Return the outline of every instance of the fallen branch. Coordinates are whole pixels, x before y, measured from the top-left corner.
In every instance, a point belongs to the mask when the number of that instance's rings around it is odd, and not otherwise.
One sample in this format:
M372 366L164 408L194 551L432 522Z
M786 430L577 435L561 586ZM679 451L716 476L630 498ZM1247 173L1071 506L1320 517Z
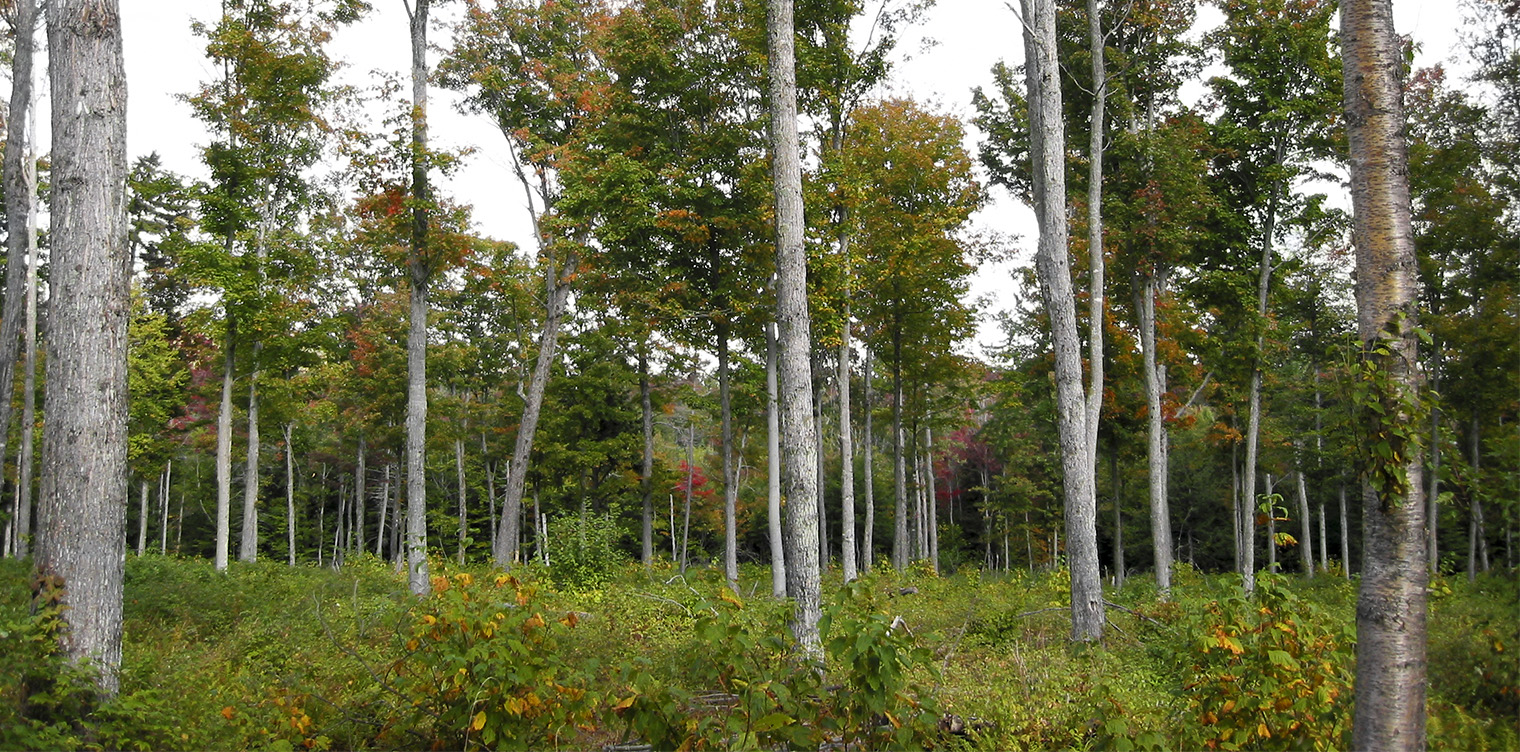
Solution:
M1109 607L1122 611L1149 622L1156 626L1164 626L1161 622L1124 606L1105 600L1104 604Z

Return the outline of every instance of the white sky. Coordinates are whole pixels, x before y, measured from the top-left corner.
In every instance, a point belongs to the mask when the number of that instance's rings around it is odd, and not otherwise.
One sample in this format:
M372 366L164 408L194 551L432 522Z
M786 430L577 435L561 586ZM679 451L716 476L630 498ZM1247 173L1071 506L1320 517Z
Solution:
M221 6L217 0L121 0L125 38L129 107L128 149L132 158L157 150L167 169L196 177L204 174L197 150L209 140L185 103L177 99L215 76L204 55L204 41L190 33L191 19L213 21ZM973 113L969 93L974 86L990 86L990 69L997 60L1022 61L1022 42L1016 19L1002 0L939 0L920 27L908 30L899 46L899 61L887 93L913 97L968 120ZM435 88L429 122L438 147L473 147L477 150L447 188L456 200L473 205L480 232L531 247L527 210L509 168L504 139L484 117L458 114L453 93ZM370 72L379 69L399 78L409 65L408 30L401 0L372 0L376 10L363 23L340 32L333 41L332 56L347 62L344 81L361 85L380 80ZM1397 31L1412 35L1424 47L1417 66L1443 61L1460 71L1466 67L1463 60L1449 61L1457 39L1459 15L1452 0L1394 0ZM1019 236L1019 248L1030 248L1035 232L1031 212L995 188L991 204L972 219L977 228ZM987 314L1011 306L1016 289L1006 264L980 270L971 293L993 300ZM434 44L447 45L449 33L442 29L432 32ZM997 334L985 324L979 342L995 342ZM980 135L968 127L967 147L973 150ZM45 116L40 119L43 145L48 137ZM1205 8L1217 22L1218 12Z

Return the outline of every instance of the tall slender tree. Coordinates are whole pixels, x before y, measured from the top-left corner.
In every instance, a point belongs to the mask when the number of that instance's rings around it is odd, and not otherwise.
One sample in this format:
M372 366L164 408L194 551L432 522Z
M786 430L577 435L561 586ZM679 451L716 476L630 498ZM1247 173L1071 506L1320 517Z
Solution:
M787 502L787 590L795 605L791 627L796 642L807 655L822 658L818 622L821 616L821 585L818 553L817 482L814 472L818 450L813 422L809 319L800 154L798 134L794 20L792 0L769 0L767 19L772 164L775 202L780 409L784 491Z
M1053 0L1022 0L1026 60L1030 145L1035 213L1040 230L1036 266L1054 343L1058 425L1065 497L1068 556L1071 572L1072 639L1092 642L1102 637L1104 613L1096 540L1096 500L1091 455L1087 450L1086 410L1080 350L1067 246L1069 232L1066 217L1064 147L1059 63L1056 46L1056 14Z
M126 199L126 95L120 13L115 0L49 0L47 18L52 99L53 198L51 355L47 364L46 415L36 563L39 602L59 604L66 628L59 634L64 650L76 662L91 661L100 691L115 694L121 657L125 526L127 499L127 338L129 306Z
M1418 276L1411 219L1400 38L1394 31L1391 0L1346 0L1341 9L1346 126L1349 139L1357 273L1356 293L1366 399L1379 403L1364 405L1368 425L1364 487L1364 566L1357 607L1357 682L1352 744L1355 749L1420 750L1426 746L1426 610L1425 513L1420 423L1415 414L1422 378L1418 357L1416 315Z
M427 36L431 0L402 1L409 19L412 91L411 122L411 230L407 264L410 303L407 354L407 415L406 419L407 507L406 543L409 587L414 595L425 595L432 591L427 562L426 499L426 424L428 405L426 372L428 293L432 272L428 247L429 213L427 114L428 93Z

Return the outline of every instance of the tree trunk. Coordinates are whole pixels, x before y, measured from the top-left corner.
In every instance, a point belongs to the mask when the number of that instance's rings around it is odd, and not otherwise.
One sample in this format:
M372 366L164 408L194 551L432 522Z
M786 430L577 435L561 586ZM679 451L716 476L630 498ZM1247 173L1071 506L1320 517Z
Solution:
M811 373L813 387L812 414L815 433L813 445L817 448L814 465L817 503L817 520L820 572L827 571L830 564L829 543L826 502L826 486L824 441L825 423L823 419L824 407L824 382L821 352L815 352L810 359Z
M248 443L245 467L243 513L239 557L241 561L252 562L256 561L258 540L258 521L257 506L259 487L259 468L260 440L258 428L259 399L257 390L258 364L260 345L256 342L254 348L254 367L249 380L249 403L247 412L248 426Z
M893 397L892 420L894 463L894 515L893 566L899 573L906 568L910 556L906 486L906 465L902 417L903 389L901 371L901 324L893 323Z
M1312 545L1312 527L1305 480L1301 466L1296 473L1296 482L1299 512L1301 523L1300 559L1302 572L1306 578L1312 578L1314 573L1314 557Z
M223 369L223 379L217 427L216 462L217 497L215 566L218 571L225 571L228 565L230 534L231 440L232 397L236 326L229 312L226 328L226 339Z
M840 519L842 572L845 583L852 581L858 577L855 526L853 439L851 421L851 340L850 307L848 287L848 235L840 239L841 253L846 254L846 286L838 369L839 423L841 458L841 514Z
M1090 122L1088 208L1089 290L1089 351L1088 355L1089 381L1086 397L1086 435L1087 467L1094 476L1091 483L1096 488L1096 460L1104 381L1105 263L1103 248L1102 191L1105 119L1107 80L1104 44L1098 0L1087 0L1093 98Z
M366 540L364 532L367 513L367 446L365 437L361 429L358 440L357 464L355 474L355 492L354 496L357 509L356 516L358 521L360 549L364 548ZM377 539L376 556L379 556L378 536L383 535L383 529L377 532Z
M738 590L736 514L738 481L733 455L732 411L730 393L728 324L720 323L715 326L715 335L717 349L721 431L720 446L724 491L724 567L725 577L731 588Z
M863 414L864 419L863 448L863 462L865 514L860 552L860 568L868 573L874 567L874 537L875 515L874 472L874 443L873 414L874 410L872 377L873 355L871 350L866 348L863 366Z
M1480 421L1475 415L1470 424L1469 437L1472 474L1473 480L1468 491L1470 506L1468 581L1473 582L1477 571L1489 572L1489 557L1482 501L1478 490L1481 486L1480 476L1481 458Z
M928 554L932 570L937 574L939 570L939 544L937 512L937 496L934 466L932 429L926 425L924 430L925 444L925 460L927 479L927 485L926 489L928 513L927 519L928 529Z
M12 4L15 23L11 92L3 169L3 177L8 235L3 309L0 313L0 457L6 456L12 407L14 376L21 336L24 306L29 298L26 288L35 261L32 257L36 243L35 210L37 187L35 146L34 73L35 32L38 20L36 0L15 0ZM30 488L18 498L13 530L14 550L20 558L26 555L26 538L30 524Z
M1429 491L1427 497L1427 564L1431 576L1437 575L1439 567L1438 527L1439 513L1441 449L1440 438L1440 428L1441 424L1439 407L1434 407L1431 411L1431 426L1429 443L1430 449L1430 468Z
M293 458L293 423L287 422L284 427L284 433L286 476L287 524L287 539L288 565L293 567L296 563L296 529ZM363 497L356 495L356 499Z
M780 349L779 376L784 484L787 501L787 590L796 603L791 625L794 637L804 654L816 659L823 658L818 629L821 605L820 562L817 557L820 530L816 512L820 493L813 470L818 451L812 417L812 379L809 371L810 335L804 241L804 216L798 134L793 9L791 0L768 0L768 37L772 160L777 241L777 316Z
M780 424L778 396L778 349L775 325L771 323L766 326L767 344L767 436L768 480L767 485L768 521L772 569L772 591L774 597L781 598L787 595L787 585L785 561L785 548L781 504L781 483Z
M1262 353L1265 347L1265 336L1259 333L1255 342L1255 353L1250 382L1243 499L1246 507L1242 520L1242 535L1245 543L1241 571L1243 586L1247 593L1253 592L1255 583L1255 517L1253 513L1256 502L1255 493L1261 414ZM1269 198L1262 242L1261 260L1259 265L1257 312L1258 317L1264 319L1267 313L1269 285L1273 269L1272 256L1278 200L1278 191L1274 188ZM1274 136L1276 147L1276 164L1282 164L1285 143L1281 135ZM1275 541L1269 541L1269 556L1275 560Z
M382 492L378 501L378 511L377 534L375 546L375 554L377 558L383 559L383 548L386 538L387 513L389 509L390 467L388 463L384 468L382 487Z
M1401 74L1404 59L1400 39L1394 31L1390 0L1347 0L1341 6L1344 88L1354 219L1358 329L1364 356L1379 368L1383 404L1401 405L1417 401L1422 379L1417 352L1416 321L1418 278L1411 220ZM1402 474L1401 487L1379 489L1364 483L1364 563L1357 607L1355 711L1351 744L1353 749L1418 750L1426 746L1426 563L1423 461L1417 439L1394 449L1402 465L1391 474ZM1397 406L1382 418L1381 432L1414 434L1413 416Z
M426 361L428 294L432 269L429 248L429 221L427 204L431 199L428 181L427 90L427 28L431 0L416 0L415 7L407 6L410 25L412 91L411 138L411 197L414 202L408 263L410 291L406 433L407 487L407 527L406 540L409 588L414 595L426 595L432 591L427 562L425 456L427 410Z
M167 555L167 537L169 518L168 510L170 502L172 474L172 459L166 465L163 477L160 496L161 508L161 521L160 554Z
M679 561L680 572L685 575L688 564L688 552L690 525L694 487L694 459L695 427L692 416L688 414L688 425L686 474L680 554ZM535 514L537 514L537 509L535 504Z
M547 385L554 361L559 330L566 311L572 281L579 264L577 255L569 253L561 267L549 263L546 269L546 315L534 369L531 375L512 455L502 503L502 515L494 557L497 565L506 569L518 558L521 511L528 463Z
M138 534L136 550L136 555L141 556L145 553L147 540L148 498L148 481L144 478L140 478L140 501Z
M1079 341L1067 251L1068 233L1065 202L1064 138L1055 27L1055 8L1052 0L1020 0L1024 9L1029 111L1036 212L1040 233L1036 264L1046 308L1050 318L1055 354L1056 401L1063 470L1071 577L1072 640L1091 641L1100 640L1105 622L1096 543L1096 509L1090 453L1086 450L1087 434Z
M647 572L653 566L653 527L652 494L654 447L653 420L647 337L638 347L638 360L640 384L642 446L643 450L640 478L641 512L641 560Z
M0 400L0 457L4 456L5 445L8 440L11 404L9 395L16 359L17 340L22 324L21 306L25 306L26 367L21 450L19 462L15 516L12 531L12 553L17 559L28 556L32 522L32 443L35 419L36 299L37 232L35 223L37 186L35 146L36 122L34 86L35 31L39 18L36 0L17 0L13 4L15 16L12 85L3 174L8 230L4 310L0 314L0 384L6 385L5 397Z
M1151 530L1158 591L1164 599L1169 596L1173 555L1170 525L1168 480L1169 468L1168 438L1162 399L1166 386L1165 366L1160 362L1157 353L1155 312L1158 281L1163 272L1157 268L1145 276L1139 303L1141 339L1147 400L1148 443L1147 448Z
M462 566L465 561L465 548L467 533L467 490L464 467L464 442L462 438L455 438L455 447L456 471L458 489L458 506L457 515L458 519L457 560Z
M47 8L52 100L52 236L50 352L46 374L44 459L38 520L36 596L43 601L58 597L65 629L59 634L63 649L73 662L89 661L100 691L108 696L116 694L121 656L127 464L127 359L130 253L126 246L126 95L119 10L115 0L51 0Z

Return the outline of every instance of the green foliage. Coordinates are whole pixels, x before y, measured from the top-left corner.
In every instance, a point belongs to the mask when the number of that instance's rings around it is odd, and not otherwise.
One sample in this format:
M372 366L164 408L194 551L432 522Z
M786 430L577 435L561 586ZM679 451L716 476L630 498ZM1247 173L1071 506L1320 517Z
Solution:
M391 666L399 696L381 737L409 747L413 740L426 740L436 749L541 749L559 745L589 727L601 699L589 689L596 664L567 662L560 643L571 638L580 618L576 612L557 612L538 597L535 587L502 573L489 581L479 581L468 571L451 576L435 575L432 579L433 594L415 610L399 659Z
M1401 502L1409 493L1408 465L1421 449L1428 408L1422 400L1418 389L1407 383L1404 374L1413 364L1397 364L1412 349L1400 345L1411 323L1404 312L1394 315L1376 338L1365 343L1359 362L1350 369L1349 397L1356 415L1357 445L1359 449L1359 476L1371 486L1385 508ZM1413 331L1429 344L1429 336L1417 327Z
M628 695L611 706L630 733L660 749L768 749L783 745L791 749L817 749L823 746L878 748L924 748L935 745L940 712L928 689L909 680L915 670L932 672L932 656L907 629L884 616L871 596L870 586L860 581L847 586L839 600L828 608L819 626L827 658L823 667L796 652L782 622L784 611L772 603L749 612L737 596L725 588L716 603L707 604L695 626L696 650L687 676L712 691L694 691L672 683L649 679L648 667L637 660L623 669Z
M1239 591L1182 614L1155 649L1172 651L1167 658L1181 680L1188 699L1177 727L1184 747L1218 749L1339 749L1350 727L1355 634L1352 625L1337 620L1313 601L1301 598L1277 575L1261 574L1254 599Z
M590 515L584 516L564 515L549 522L549 569L555 583L562 588L573 591L595 588L610 581L626 558L619 545L626 532L611 515Z

